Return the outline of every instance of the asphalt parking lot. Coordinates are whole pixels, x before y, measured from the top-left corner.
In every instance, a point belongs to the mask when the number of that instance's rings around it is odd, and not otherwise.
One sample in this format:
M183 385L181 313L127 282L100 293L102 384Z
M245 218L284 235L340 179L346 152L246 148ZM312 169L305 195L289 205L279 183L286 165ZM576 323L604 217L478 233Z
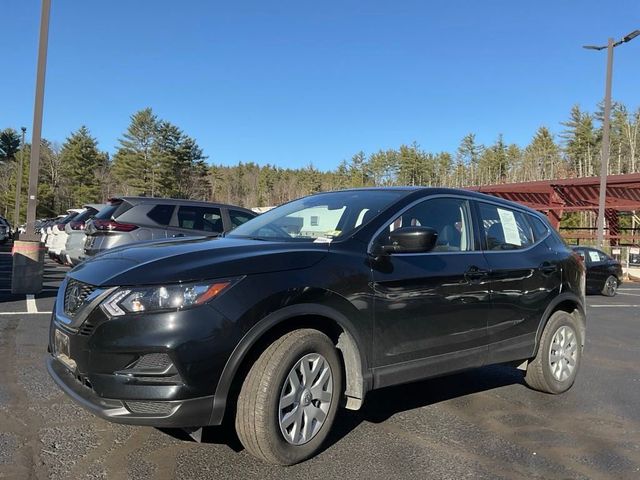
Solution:
M110 424L87 413L60 392L48 377L44 364L49 320L56 288L67 269L47 261L44 292L32 299L10 294L11 257L6 246L0 248L0 478L54 478L164 479L285 478L308 479L353 478L382 479L397 478L506 479L529 478L570 479L640 478L640 284L624 284L616 297L588 296L588 330L584 361L575 386L563 396L551 396L527 389L520 373L511 367L496 366L372 393L361 412L342 411L324 452L308 462L285 469L262 464L245 453L225 428L209 428L201 444L190 441L178 432Z

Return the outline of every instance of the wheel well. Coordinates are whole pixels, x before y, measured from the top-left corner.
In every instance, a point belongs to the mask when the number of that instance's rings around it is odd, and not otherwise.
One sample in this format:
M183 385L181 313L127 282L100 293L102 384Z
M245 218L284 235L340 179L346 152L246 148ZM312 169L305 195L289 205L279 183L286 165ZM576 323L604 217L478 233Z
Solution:
M577 321L580 329L581 338L584 346L585 337L586 329L586 320L584 314L575 301L571 300L564 300L554 307L550 314L545 322L545 326L551 316L557 311L564 311L568 313L574 317Z
M234 375L227 401L226 416L235 409L236 400L243 382L249 370L264 350L279 337L291 331L304 328L309 328L317 330L328 336L337 348L342 364L345 384L344 389L345 407L354 410L359 409L364 400L364 385L362 367L362 358L358 347L351 334L331 318L319 315L299 315L280 321L268 330L251 346Z

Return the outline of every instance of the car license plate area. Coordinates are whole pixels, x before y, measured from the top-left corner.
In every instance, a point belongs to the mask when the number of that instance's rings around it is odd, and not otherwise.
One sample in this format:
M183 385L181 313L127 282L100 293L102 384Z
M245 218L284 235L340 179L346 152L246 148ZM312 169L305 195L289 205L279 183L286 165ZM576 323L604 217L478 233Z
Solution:
M64 365L72 371L75 372L77 366L75 361L72 360L70 356L69 341L69 336L59 330L55 330L54 337L54 353L57 359L61 361Z

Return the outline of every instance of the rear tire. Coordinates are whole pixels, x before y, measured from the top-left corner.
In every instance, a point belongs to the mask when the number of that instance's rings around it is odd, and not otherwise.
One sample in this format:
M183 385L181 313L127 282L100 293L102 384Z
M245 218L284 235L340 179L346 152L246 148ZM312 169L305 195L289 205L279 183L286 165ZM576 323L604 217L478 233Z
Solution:
M616 277L611 274L606 280L603 287L601 291L602 295L612 297L616 295L618 285L618 281Z
M583 341L579 324L574 316L564 311L557 311L552 314L543 331L537 354L527 367L525 378L527 385L533 389L552 394L558 394L567 391L574 383L581 361Z
M282 465L291 465L302 461L316 454L329 432L335 417L342 391L342 367L335 346L326 335L314 329L300 329L286 334L275 341L260 355L245 378L238 398L235 425L239 439L248 452L265 462Z

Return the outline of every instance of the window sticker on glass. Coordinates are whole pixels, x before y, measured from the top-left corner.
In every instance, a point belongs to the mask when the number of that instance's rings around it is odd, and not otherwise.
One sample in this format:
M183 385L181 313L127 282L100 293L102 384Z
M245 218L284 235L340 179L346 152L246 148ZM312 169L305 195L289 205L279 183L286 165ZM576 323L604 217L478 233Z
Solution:
M522 244L514 214L512 211L498 208L497 211L500 218L501 223L504 235L505 243L508 244L520 246Z
M600 260L600 256L598 252L590 251L589 252L589 256L591 261L594 262L599 262Z
M330 243L332 242L332 238L323 237L321 236L322 237L318 237L312 242L315 243Z

